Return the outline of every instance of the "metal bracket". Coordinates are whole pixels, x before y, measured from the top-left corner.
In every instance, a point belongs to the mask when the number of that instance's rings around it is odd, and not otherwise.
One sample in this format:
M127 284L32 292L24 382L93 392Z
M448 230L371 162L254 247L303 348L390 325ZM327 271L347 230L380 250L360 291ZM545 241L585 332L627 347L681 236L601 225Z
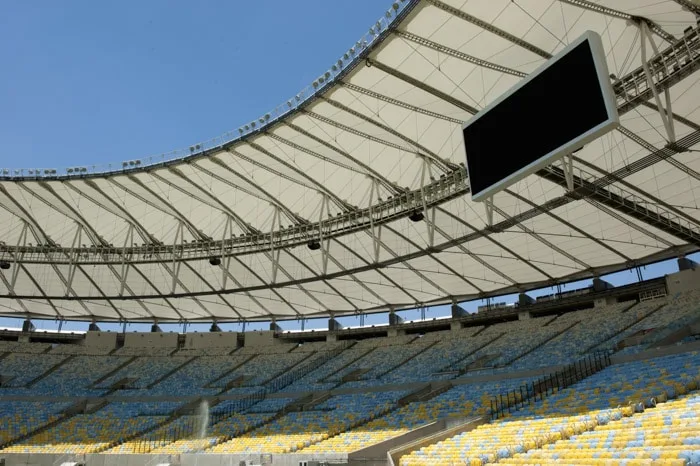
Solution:
M375 225L373 209L374 201L379 198L379 183L376 179L372 179L369 198L369 211L370 231L373 241L373 258L375 263L379 262L379 256L381 248L381 237L382 229L381 225L377 226Z
M494 211L493 196L489 196L488 198L483 201L485 208L487 220L487 223L486 221L488 227L492 227L493 225L493 213Z
M573 171L574 163L572 154L568 154L561 158L562 169L564 173L568 191L571 192L574 190L574 182Z
M133 242L134 232L134 226L129 222L129 228L125 236L124 242L124 246L122 252L122 257L120 279L120 287L119 296L123 296L125 287L126 286L127 276L130 269L129 259L131 258L131 253L127 253L127 251L132 249L130 247Z
M427 204L426 182L431 175L430 170L430 160L426 157L422 157L423 165L422 163L421 178L421 199L423 208L424 218L426 223L428 238L428 243L429 247L434 247L435 229L435 206L429 208Z
M272 265L271 278L271 283L276 283L277 271L278 273L279 265L280 248L276 248L274 238L275 230L281 231L281 210L277 205L273 205L274 209L273 217L270 232L270 250Z
M227 215L225 222L220 251L220 265L222 273L222 279L221 281L222 285L221 289L225 290L226 288L230 267L231 256L225 254L225 246L228 238L232 242L234 237L233 226L234 219Z
M69 257L68 272L66 283L65 296L69 296L72 291L72 283L77 266L76 262L78 262L80 251L82 236L83 226L79 222L77 225L77 229L74 235L71 247L71 253Z
M327 275L328 262L330 254L330 236L326 237L324 235L324 228L328 227L323 222L324 218L330 218L330 198L324 193L321 201L321 205L319 215L318 230L319 228L319 242L321 247L322 261L322 275Z
M24 254L24 252L14 253L13 262L13 266L11 276L9 289L10 293L14 294L14 288L16 284L17 279L20 267L19 266L19 256ZM23 226L17 241L17 250L20 251L26 246L29 226L27 222L23 222Z
M655 55L659 55L660 53L653 39L652 33L647 22L640 19L637 22L641 35L641 57L642 65L647 81L649 87L652 91L660 117L663 123L667 133L668 141L672 143L676 142L676 138L670 93L668 86L664 88L665 107L662 105L658 90L654 82L652 70L649 65L646 41L650 43Z
M181 262L179 259L182 258L184 242L184 223L180 219L178 225L173 243L173 252L172 269L171 273L172 277L172 293L175 294Z

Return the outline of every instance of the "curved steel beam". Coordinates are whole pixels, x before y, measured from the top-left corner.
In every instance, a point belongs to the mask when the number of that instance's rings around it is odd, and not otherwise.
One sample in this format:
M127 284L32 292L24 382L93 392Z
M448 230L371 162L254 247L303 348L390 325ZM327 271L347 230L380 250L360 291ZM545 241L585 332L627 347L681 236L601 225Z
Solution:
M629 21L645 21L649 26L650 30L669 43L675 42L676 38L671 34L666 31L659 25L650 19L633 15L611 8L586 0L558 0L564 3L580 8L595 12L604 15Z
M405 31L396 30L392 32L401 38L432 49L444 54L478 66L484 68L522 78L528 74L508 67L484 60L479 58L451 48L415 34Z
M252 141L248 141L247 144L255 150L269 157L273 160L283 165L297 174L302 178L307 180L313 185L315 190L320 194L325 194L340 208L347 211L352 211L356 209L353 206L347 202L343 200L337 195L315 179L303 171L287 162L258 144Z
M353 91L386 103L417 113L434 118L460 125L464 123L462 120L437 113L408 103L365 88L348 82L340 81L338 86L347 90Z
M478 109L448 94L406 74L388 66L374 59L367 58L366 62L368 66L374 67L393 77L405 82L434 96L447 103L472 115L478 113Z
M149 233L146 228L131 215L129 211L109 196L91 179L81 180L92 189L96 191L116 209L112 209L104 203L92 198L81 191L74 185L72 181L63 183L64 185L78 194L85 197L99 207L103 208L117 217L121 218L128 224L133 226L143 241L152 244L158 244L159 240Z
M429 158L435 165L446 173L458 168L458 165L444 159L426 147L422 145L413 139L397 131L385 124L376 120L345 105L331 99L324 97L319 98L334 107L352 115L383 130L384 131L410 144L414 147L421 153Z
M290 221L301 224L308 223L308 221L294 212L277 198L264 189L256 183L254 183L221 160L215 157L209 160L218 166L234 175L239 179L251 184L257 190L261 193L254 193L247 189L222 177L208 169L198 164L192 164L198 169L215 179L234 189L239 190L258 199L267 201L272 205L277 207L284 212Z
M477 26L484 30L501 37L510 42L543 58L549 59L552 55L548 52L522 39L478 18L463 11L446 4L439 0L423 0L428 3L454 16Z

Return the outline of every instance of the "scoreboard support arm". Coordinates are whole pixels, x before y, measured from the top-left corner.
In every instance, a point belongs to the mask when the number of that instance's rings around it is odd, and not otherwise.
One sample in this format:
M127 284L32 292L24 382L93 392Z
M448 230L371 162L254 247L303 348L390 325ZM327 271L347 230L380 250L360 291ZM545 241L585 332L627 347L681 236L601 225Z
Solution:
M492 227L493 225L493 215L494 209L493 196L489 196L488 198L484 199L483 203L485 207L486 213L487 223L488 227Z
M670 93L668 87L664 88L665 107L662 105L658 90L653 77L653 73L650 68L647 53L647 41L650 43L655 55L659 55L659 51L657 47L648 24L645 20L640 19L636 22L640 30L641 42L640 46L642 66L647 79L648 86L651 88L658 111L667 133L668 142L672 143L676 142L676 138Z

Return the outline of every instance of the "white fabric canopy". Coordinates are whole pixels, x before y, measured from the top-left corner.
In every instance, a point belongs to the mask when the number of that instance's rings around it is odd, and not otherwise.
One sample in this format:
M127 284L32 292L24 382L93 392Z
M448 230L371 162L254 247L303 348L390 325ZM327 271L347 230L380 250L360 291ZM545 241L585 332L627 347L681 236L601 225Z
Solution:
M367 46L355 44L351 57L315 93L280 118L266 119L234 140L169 163L98 174L4 177L0 183L2 258L11 268L0 271L0 315L72 319L190 321L266 320L384 311L514 292L600 274L697 250L700 243L700 158L700 112L698 6L692 1L624 0L608 1L542 0L411 0L397 3ZM534 174L494 197L493 227L489 227L484 205L471 202L465 180L461 124L588 29L601 34L621 114L621 128L596 140L575 155L575 192L569 193L560 165ZM662 107L671 102L673 138L668 132L642 67L643 22L651 33L645 45ZM414 223L406 215L422 211L424 219ZM306 242L315 241L320 248L312 251ZM498 156L498 141L494 141L494 161Z

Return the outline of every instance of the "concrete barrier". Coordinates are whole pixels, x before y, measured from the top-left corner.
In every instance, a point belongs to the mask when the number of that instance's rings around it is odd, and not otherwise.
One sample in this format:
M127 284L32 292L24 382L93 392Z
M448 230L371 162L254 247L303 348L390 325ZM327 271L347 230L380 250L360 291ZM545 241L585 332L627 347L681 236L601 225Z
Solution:
M476 417L466 419L456 425L450 422L446 423L446 427L440 431L393 448L386 453L385 461L382 466L389 464L398 465L400 458L424 447L447 439L464 432L472 430L478 426L488 422L487 417Z

